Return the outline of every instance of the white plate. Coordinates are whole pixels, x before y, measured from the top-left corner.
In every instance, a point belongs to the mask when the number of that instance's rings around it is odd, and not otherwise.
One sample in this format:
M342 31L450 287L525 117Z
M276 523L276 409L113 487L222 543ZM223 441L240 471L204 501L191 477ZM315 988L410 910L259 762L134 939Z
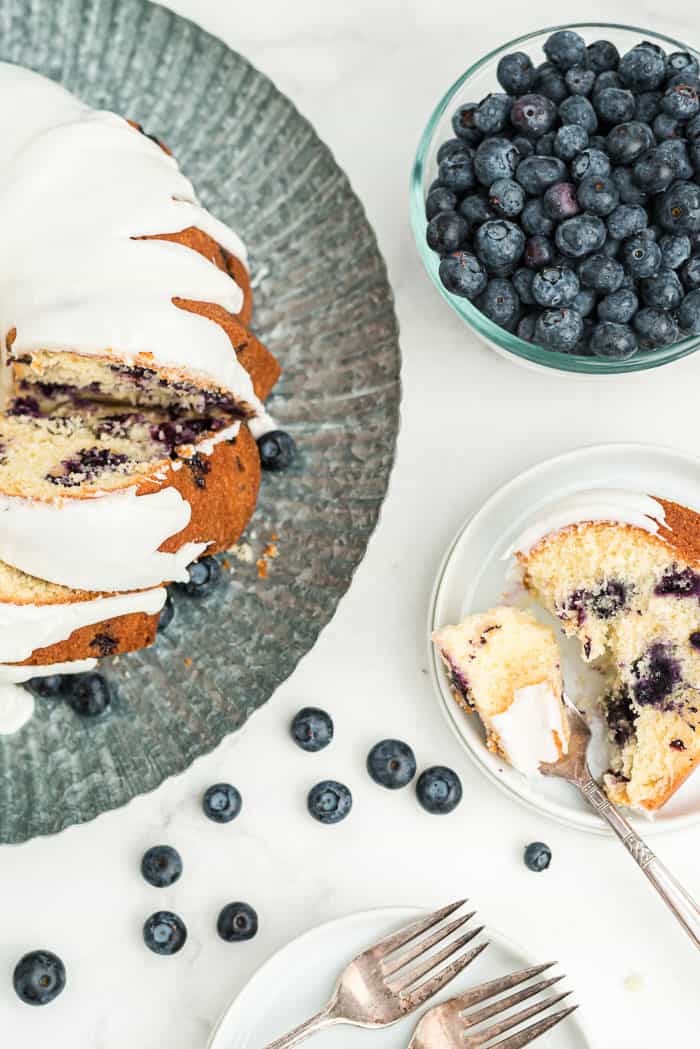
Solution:
M337 977L349 960L382 937L427 912L418 909L395 907L363 912L321 925L284 947L261 967L232 1003L213 1032L208 1049L260 1049L318 1011L328 1000ZM489 928L485 934L491 945L435 1001L443 1000L476 984L539 962L500 934ZM315 1036L310 1046L320 1049L406 1049L417 1018L413 1015L390 1028L370 1030L346 1026L331 1028ZM544 1049L591 1049L591 1044L584 1033L579 1014L574 1013L536 1043Z
M644 444L608 444L583 449L553 458L524 472L495 493L460 530L444 558L437 577L429 612L429 631L502 602L509 589L508 577L509 563L503 555L525 528L538 518L545 505L584 488L627 488L667 498L700 509L700 459L675 450ZM595 832L608 832L607 826L587 805L575 789L564 782L538 776L524 777L486 749L480 720L463 712L452 698L438 654L430 644L430 668L443 710L471 758L493 781L517 799L570 826ZM644 835L685 828L700 821L700 774L692 775L655 817L633 816ZM576 643L562 638L563 671L568 694L576 701L591 693L592 672L582 664ZM554 626L560 636L560 624L537 609L538 618Z

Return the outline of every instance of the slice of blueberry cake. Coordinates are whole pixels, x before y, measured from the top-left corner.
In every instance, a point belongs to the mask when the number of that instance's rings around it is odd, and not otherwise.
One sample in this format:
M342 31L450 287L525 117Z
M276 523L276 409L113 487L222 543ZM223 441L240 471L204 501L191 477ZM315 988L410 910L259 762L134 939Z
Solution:
M537 773L541 762L554 762L568 749L569 732L562 700L562 681L558 647L552 629L538 622L531 613L512 607L500 606L482 614L470 615L457 625L443 627L433 634L433 640L445 665L453 695L463 710L477 712L485 727L488 747L524 774Z
M514 551L525 585L560 622L565 633L580 640L582 657L606 672L608 683L601 702L609 728L613 764L605 782L614 802L655 811L675 792L700 761L700 515L676 503L625 491L601 490L580 493L547 509L540 520L516 542Z

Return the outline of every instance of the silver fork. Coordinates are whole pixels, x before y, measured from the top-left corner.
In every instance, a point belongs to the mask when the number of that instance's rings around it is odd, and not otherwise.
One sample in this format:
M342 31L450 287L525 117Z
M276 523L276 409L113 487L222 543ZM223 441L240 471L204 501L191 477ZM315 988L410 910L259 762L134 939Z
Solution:
M696 947L700 948L700 908L635 831L619 810L611 803L604 792L591 775L587 760L587 749L591 734L585 719L565 694L565 700L570 730L569 751L553 764L540 764L540 772L545 775L562 778L577 787L589 803L608 823L669 908L691 938Z
M477 1049L488 1044L494 1049L521 1049L552 1028L576 1009L576 1004L560 1010L515 1033L507 1038L494 1043L493 1039L559 1003L572 992L566 992L531 1005L499 1020L477 1032L470 1034L471 1030L493 1017L506 1012L516 1005L545 991L564 977L560 976L539 981L473 1012L466 1013L472 1007L537 976L556 963L528 968L478 986L459 996L433 1007L419 1021L407 1049L454 1049L457 1045L463 1049Z
M328 1004L317 1014L284 1036L269 1044L265 1049L289 1049L311 1035L331 1025L346 1024L368 1028L378 1028L391 1025L421 1006L440 991L488 946L488 941L459 954L469 942L482 931L483 926L463 933L432 953L432 948L462 928L474 916L473 912L454 918L445 924L440 924L461 908L466 901L460 900L416 921L382 940L355 958L341 974ZM454 959L431 976L432 971L450 958Z

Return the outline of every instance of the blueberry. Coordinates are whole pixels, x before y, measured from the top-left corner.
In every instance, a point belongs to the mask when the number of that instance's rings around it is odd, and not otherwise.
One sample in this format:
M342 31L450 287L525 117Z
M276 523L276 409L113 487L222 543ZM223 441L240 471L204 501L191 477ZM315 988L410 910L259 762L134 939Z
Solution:
M498 179L491 186L489 192L489 206L499 217L513 219L522 211L525 201L525 194L521 185L512 179Z
M548 60L560 69L566 70L572 67L586 64L587 51L585 42L579 34L571 30L559 30L550 36L544 45L544 51Z
M515 52L504 56L500 59L497 68L497 80L505 92L511 95L516 96L529 92L535 82L535 69L529 56L523 52Z
M513 145L519 152L522 158L532 155L534 152L534 146L532 141L524 135L514 135L511 141Z
M517 165L516 178L530 196L539 196L553 183L566 180L566 166L561 159L553 157L535 155L524 159Z
M572 304L580 288L579 281L575 273L569 267L557 267L549 266L536 273L532 286L532 294L538 304L544 307L568 306Z
M609 236L607 236L600 253L611 259L617 259L619 256L622 243L620 239Z
M657 218L664 230L675 233L692 233L700 230L700 186L689 182L676 181L660 196Z
M279 472L287 469L296 457L296 445L290 434L282 430L273 430L258 438L257 443L262 469L274 472Z
M540 842L532 842L524 849L524 862L528 869L538 873L543 871L550 866L552 855L551 849L544 843Z
M187 930L185 924L179 916L169 911L158 911L151 915L143 925L143 937L145 945L155 953L164 956L171 956L178 952L184 945L187 939Z
M441 184L457 193L463 193L474 188L476 184L473 162L473 151L464 143L462 150L456 150L452 152L441 161L438 168L438 177Z
M217 931L219 936L228 943L246 941L251 939L257 934L259 923L257 912L247 903L238 901L230 903L223 907L217 919Z
M535 300L532 294L532 286L535 274L535 270L524 267L520 267L514 274L512 278L513 285L522 303L526 305L534 305Z
M629 121L618 124L609 131L605 141L608 154L613 163L617 165L624 165L631 164L647 150L653 147L655 143L653 133L648 124L637 121Z
M632 120L635 115L635 95L627 89L619 87L608 87L596 92L594 99L594 109L603 122L611 125L620 124Z
M700 257L695 256L689 259L681 268L681 278L685 288L689 290L694 290L700 287Z
M599 217L593 215L583 214L564 221L556 229L555 240L558 248L566 257L580 258L588 254L599 251L605 241L607 233L605 225Z
M204 557L199 560L191 563L187 568L188 576L187 582L176 582L175 586L190 597L197 598L202 597L217 585L220 579L221 569L219 564L214 557ZM261 437L261 441L266 439Z
M637 159L633 166L633 177L638 186L646 193L653 194L662 192L670 186L675 177L675 168L666 156L657 147L648 150Z
M506 330L514 331L520 316L520 301L513 285L508 279L495 277L489 281L485 290L477 301L478 307L482 313L495 323Z
M480 227L476 232L474 239L475 253L490 273L501 276L511 273L515 269L524 249L525 237L520 227L506 220L491 220Z
M678 178L683 179L692 179L694 169L689 152L688 143L682 139L668 139L657 146L657 153L667 160L672 166ZM690 150L694 149L695 143L691 143Z
M611 71L616 69L619 61L619 52L612 42L605 40L599 40L588 45L587 49L588 63L593 70L598 74L607 71Z
M94 672L71 675L70 680L64 683L67 704L79 715L85 717L96 717L104 713L110 705L112 696L108 682L101 674Z
M486 135L496 135L505 130L508 124L512 100L508 94L500 93L491 93L480 102L474 114L474 123L477 129Z
M218 783L209 787L203 795L202 806L204 813L208 818L217 823L227 823L233 821L240 813L242 809L242 798L240 792L233 785L226 783Z
M387 739L376 744L370 751L367 758L367 769L372 779L377 783L389 789L396 789L404 787L412 780L416 772L416 761L413 751L410 746L403 742L392 739Z
M661 268L658 273L640 281L640 291L642 300L645 305L662 309L674 309L679 306L683 297L683 289L680 281L674 270Z
M338 823L348 815L352 807L352 794L346 786L336 781L328 780L319 783L312 787L308 795L307 802L308 811L317 821L328 825Z
M425 208L428 221L441 212L452 212L457 208L458 199L456 195L453 191L442 186L438 186L427 195Z
M529 343L534 343L535 339L535 332L537 317L536 313L531 313L524 316L519 323L517 329L517 333L518 337Z
M648 44L644 43L635 47L621 57L618 67L619 74L624 83L634 91L639 92L654 90L660 87L666 76L666 64L664 55Z
M565 75L565 81L571 95L589 95L594 85L596 74L593 69L582 66L573 66L568 69Z
M700 68L697 59L687 52L672 52L667 59L667 68L670 74L681 73L687 76L697 77L700 73Z
M579 183L577 193L578 201L582 209L593 215L601 217L609 215L617 206L619 202L619 192L615 183L611 176L593 175L587 175Z
M482 138L482 134L476 126L475 121L475 116L478 105L475 103L468 103L460 105L453 115L452 120L452 126L459 142L465 142L470 146L474 146L478 145ZM438 152L438 163L443 159Z
M437 152L437 160L438 166L447 157L456 152L464 153L465 149L465 141L459 137L447 140L441 144ZM442 186L438 179L430 188L431 190L437 186Z
M611 172L611 161L603 151L591 148L587 148L572 160L570 167L572 177L578 182L587 176L608 176Z
M478 192L465 196L462 200L459 206L459 211L462 217L467 221L470 231L487 221L497 217L489 205L487 196Z
M647 194L638 187L633 177L632 170L630 167L622 166L618 166L612 169L612 177L617 187L620 197L621 202L630 205L644 205L647 199Z
M557 106L552 100L543 95L531 93L517 98L513 104L510 113L510 118L512 125L522 132L529 136L538 137L552 130L557 118Z
M700 137L700 114L687 123L685 130L685 134L688 140L692 141L699 137Z
M456 295L473 300L483 291L486 286L488 278L485 267L476 256L466 251L455 252L441 260L439 270L440 279L447 290Z
M609 321L621 324L627 324L631 321L639 306L637 295L630 288L621 288L601 299L598 304L597 312L600 321Z
M678 327L672 315L666 311L652 307L645 307L637 311L632 323L637 334L640 346L646 350L673 344L678 340Z
M700 78L694 76L690 76L683 73L675 73L670 75L666 84L666 89L682 85L688 87L690 87L700 95Z
M62 992L66 984L66 973L64 964L58 956L47 950L34 950L24 955L15 966L13 977L13 986L18 997L26 1004L36 1006L48 1005Z
M588 147L589 141L588 133L581 125L573 124L567 124L559 128L556 132L553 149L556 156L565 161L571 161Z
M593 329L590 342L591 349L596 357L614 360L622 360L627 359L635 354L637 350L637 341L633 332L627 325L610 321L600 321Z
M591 315L596 308L598 298L597 294L594 290L587 288L581 288L575 297L572 303L573 308L585 319Z
M571 182L557 182L547 188L543 197L543 208L546 215L554 221L559 222L578 214L581 209L577 197L577 186Z
M678 312L678 318L680 327L683 331L694 334L700 334L700 289L696 289L685 295Z
M553 243L549 238L539 235L534 235L526 241L523 257L523 261L526 267L533 269L539 269L552 263L555 257L555 251Z
M663 96L661 103L664 112L676 120L683 122L687 121L697 115L700 110L700 100L697 93L691 85L679 84L667 89Z
M521 159L517 149L508 139L495 137L487 139L477 147L473 160L474 172L479 182L488 189L498 178L508 178L513 176Z
M604 70L597 75L592 94L594 101L601 92L610 88L614 88L619 89L623 88L622 82L616 70Z
M558 111L562 124L576 124L582 126L590 134L594 133L598 126L598 118L592 104L586 97L579 95L571 95L560 103Z
M544 310L538 318L536 326L536 334L537 342L549 349L570 352L580 340L583 333L583 319L577 311L569 306L560 308Z
M687 148L684 143L678 143L685 148L686 156L689 167L698 175L700 175L700 139L694 139ZM681 176L679 171L679 177L693 177L690 175Z
M661 267L661 251L658 245L646 229L629 238L624 242L622 250L622 261L628 273L635 278L643 278L653 276Z
M426 811L432 814L448 814L456 808L462 799L462 786L459 776L452 769L442 766L435 766L425 770L420 776L416 785L416 794L419 802Z
M167 593L165 602L161 610L157 629L159 633L166 631L174 617L175 611L175 607L170 593Z
M528 201L524 206L520 221L525 232L531 235L536 235L548 236L553 232L555 223L545 214L542 198L535 198Z
M158 888L169 887L175 883L182 874L183 866L181 857L177 850L170 846L164 845L154 846L147 850L142 859L141 866L141 872L144 879L153 886Z
M62 698L65 687L68 680L68 676L56 675L50 675L43 677L32 678L25 684L29 691L38 698L49 700L58 699Z
M648 226L648 216L646 210L640 205L620 204L607 216L606 223L609 237L620 240L634 235Z
M637 94L635 98L635 106L634 119L642 123L651 124L659 114L661 105L662 94L658 91L648 91Z
M291 723L291 736L300 748L308 752L317 752L325 748L331 743L334 733L334 727L332 719L326 711L313 707L304 707L294 717Z
M568 88L564 76L552 66L545 62L545 68L539 67L535 82L535 87L538 93L550 99L556 104L564 100L568 95Z
M578 268L578 276L583 286L588 287L600 293L605 294L617 291L621 286L625 275L623 267L620 262L601 253L588 256L583 259Z

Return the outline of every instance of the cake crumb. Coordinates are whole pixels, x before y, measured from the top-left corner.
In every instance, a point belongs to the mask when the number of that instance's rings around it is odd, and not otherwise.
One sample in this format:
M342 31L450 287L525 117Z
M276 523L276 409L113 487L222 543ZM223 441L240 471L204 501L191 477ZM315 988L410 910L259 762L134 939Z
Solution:
M263 557L268 558L275 559L278 555L278 546L273 542L269 542L263 551Z
M183 661L185 667L188 668L192 665L192 660L190 657L186 657Z
M258 572L258 577L262 579L266 579L268 575L268 560L264 557L262 557L257 560L256 564Z
M224 558L222 562L222 565L224 569L229 570L231 566L231 564L228 558Z
M239 561L243 563L253 563L254 559L254 555L251 545L247 542L243 541L232 546L228 552L234 556Z
M633 992L638 992L644 989L644 978L640 973L632 972L624 979L624 986L626 990Z

